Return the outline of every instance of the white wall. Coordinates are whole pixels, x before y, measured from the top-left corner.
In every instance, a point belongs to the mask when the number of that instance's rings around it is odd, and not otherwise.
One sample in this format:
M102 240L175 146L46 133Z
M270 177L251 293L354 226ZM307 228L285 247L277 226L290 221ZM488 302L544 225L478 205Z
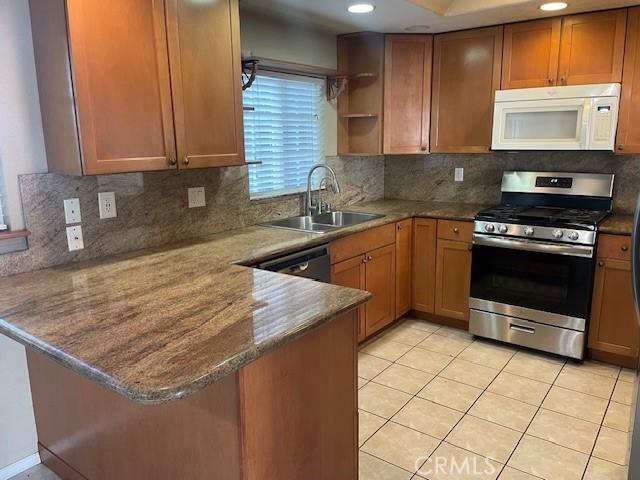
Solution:
M328 68L336 68L337 62L337 37L326 33L312 30L308 27L256 15L245 11L241 11L241 39L242 49L250 51L256 56ZM325 119L325 155L334 156L337 152L337 115L336 102L326 102Z
M37 88L27 0L0 0L0 160L3 170L9 226L13 229L20 229L24 226L19 195L17 175L23 173L47 172ZM36 452L36 433L26 363L25 351L22 346L0 334L0 468L15 462Z

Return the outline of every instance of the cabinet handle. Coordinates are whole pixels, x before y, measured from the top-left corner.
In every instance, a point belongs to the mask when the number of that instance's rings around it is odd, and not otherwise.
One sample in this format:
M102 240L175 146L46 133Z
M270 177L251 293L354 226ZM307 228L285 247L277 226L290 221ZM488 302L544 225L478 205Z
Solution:
M605 266L605 262L603 261L599 261L598 264L599 267L603 267Z
M402 230L402 225L400 224L397 225L397 230Z
M473 244L469 244L468 246L468 250L471 251L472 251L473 247Z
M175 166L177 162L175 158L171 157L169 157L168 162L170 166Z
M373 259L374 258L370 255L368 255L366 259L368 261L372 261Z
M567 83L567 81L565 77L563 75L561 78L560 76L560 81L562 85L566 85Z
M420 147L421 151L426 151L427 149L426 145L423 145Z
M622 245L621 248L622 251L624 252L628 251L629 248L628 245Z
M185 165L189 165L190 162L188 157L186 155L183 159L183 164Z
M548 84L551 85L555 84L554 83L554 80L551 78L548 79Z
M458 227L454 227L453 230L454 233L457 234L459 233L459 229Z
M617 144L617 149L621 151L624 150L624 146L623 144L619 144L618 146Z

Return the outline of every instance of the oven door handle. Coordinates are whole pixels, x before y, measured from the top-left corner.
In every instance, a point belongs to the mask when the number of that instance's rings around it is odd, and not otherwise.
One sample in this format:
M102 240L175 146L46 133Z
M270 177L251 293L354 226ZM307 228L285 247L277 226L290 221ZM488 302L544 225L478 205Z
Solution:
M473 244L477 245L519 250L572 256L588 258L592 258L594 253L593 247L580 245L562 245L536 241L498 237L481 234L473 234Z

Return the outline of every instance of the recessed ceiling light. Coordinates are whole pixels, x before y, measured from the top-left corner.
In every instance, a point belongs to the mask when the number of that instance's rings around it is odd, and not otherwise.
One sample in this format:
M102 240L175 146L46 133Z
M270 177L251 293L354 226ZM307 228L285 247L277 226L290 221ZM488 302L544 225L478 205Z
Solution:
M346 9L351 13L359 13L359 14L372 12L375 8L375 6L371 4L367 3L362 3L358 4L355 4L351 5Z
M544 11L556 11L561 10L567 8L568 4L565 2L548 2L550 3L545 3L540 6L539 8Z
M431 27L427 25L412 25L414 26L409 26L404 28L405 31L414 33L417 32L423 32L428 31Z

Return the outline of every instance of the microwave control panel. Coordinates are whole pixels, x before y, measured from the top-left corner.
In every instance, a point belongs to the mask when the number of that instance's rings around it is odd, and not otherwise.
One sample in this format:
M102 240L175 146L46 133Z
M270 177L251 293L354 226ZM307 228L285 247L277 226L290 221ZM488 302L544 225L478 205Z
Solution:
M591 115L592 119L589 146L590 149L607 150L614 150L615 135L618 113L618 98L614 97L598 97L593 99Z

